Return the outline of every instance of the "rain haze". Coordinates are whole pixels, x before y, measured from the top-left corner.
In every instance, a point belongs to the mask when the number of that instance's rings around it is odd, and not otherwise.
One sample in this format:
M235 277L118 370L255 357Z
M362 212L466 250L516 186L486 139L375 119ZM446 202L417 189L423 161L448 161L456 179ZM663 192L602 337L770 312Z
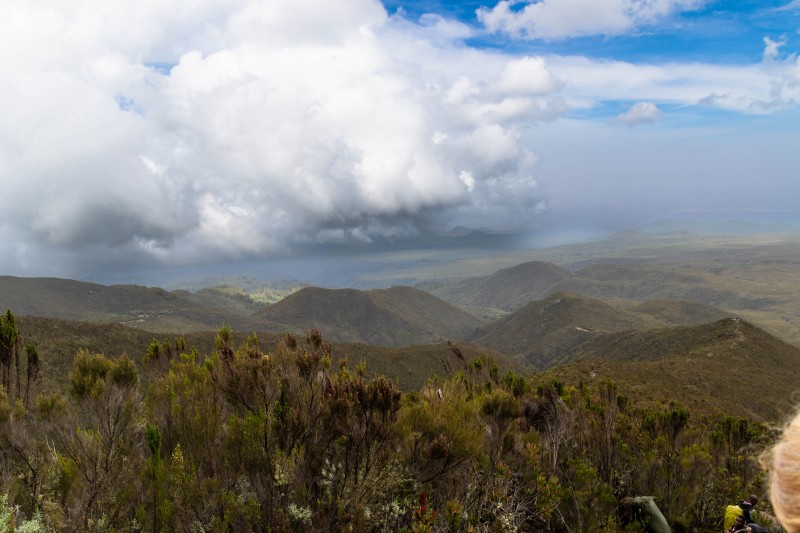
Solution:
M532 236L532 242L551 243L567 236L596 236L662 219L741 220L800 223L800 1L609 0L471 1L190 0L125 2L114 0L4 0L0 5L0 153L2 274L22 276L54 276L103 281L158 281L213 273L312 276L324 266L346 268L348 259L388 250L424 248L457 226Z

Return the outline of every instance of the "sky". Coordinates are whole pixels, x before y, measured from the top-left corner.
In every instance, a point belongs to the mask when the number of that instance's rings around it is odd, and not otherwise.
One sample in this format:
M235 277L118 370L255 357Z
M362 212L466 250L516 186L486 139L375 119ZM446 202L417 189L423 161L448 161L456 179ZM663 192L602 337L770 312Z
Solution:
M3 0L0 5L0 187L0 274L96 279L145 271L266 262L314 255L317 250L362 250L425 239L456 226L558 234L613 231L661 219L800 221L800 0L543 0L537 1L331 0L140 0Z

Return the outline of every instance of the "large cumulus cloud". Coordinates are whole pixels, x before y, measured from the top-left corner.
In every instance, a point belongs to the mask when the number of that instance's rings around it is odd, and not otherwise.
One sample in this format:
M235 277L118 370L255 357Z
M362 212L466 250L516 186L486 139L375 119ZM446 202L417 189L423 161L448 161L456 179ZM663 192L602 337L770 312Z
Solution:
M566 107L558 95L561 86L541 57L510 57L467 49L457 43L470 29L432 16L419 23L389 17L379 2L366 0L344 2L230 1L127 2L88 0L67 3L9 0L0 7L0 68L9 75L0 87L0 179L6 192L0 202L0 237L11 251L4 260L19 267L29 263L37 250L98 261L133 256L183 264L213 255L225 257L256 256L322 243L412 236L428 227L466 221L510 227L528 225L543 203L534 176L535 155L523 144L521 131L535 122L557 117Z

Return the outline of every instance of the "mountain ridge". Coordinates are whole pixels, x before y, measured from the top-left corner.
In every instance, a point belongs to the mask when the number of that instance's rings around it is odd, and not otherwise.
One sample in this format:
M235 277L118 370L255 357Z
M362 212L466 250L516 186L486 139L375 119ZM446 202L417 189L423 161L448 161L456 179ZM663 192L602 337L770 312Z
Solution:
M604 333L630 329L643 329L664 326L660 321L648 316L635 314L592 298L569 292L557 292L542 300L534 301L511 313L479 328L470 339L474 342L513 356L521 357L535 369L549 368L552 362L578 345Z
M625 384L628 391L643 401L659 405L670 399L701 413L712 407L720 413L747 417L754 420L780 420L794 409L796 395L800 388L800 349L737 317L733 317L706 324L645 331L613 333L593 339L581 345L559 361L560 365L548 371L546 375L577 382L588 382L605 379Z
M364 291L353 289L330 289L315 287L307 287L260 311L256 316L275 322L279 322L300 330L316 327L331 339L341 342L364 342L370 344L389 346L442 342L451 339L464 338L484 321L418 288L398 286L387 289L376 289Z

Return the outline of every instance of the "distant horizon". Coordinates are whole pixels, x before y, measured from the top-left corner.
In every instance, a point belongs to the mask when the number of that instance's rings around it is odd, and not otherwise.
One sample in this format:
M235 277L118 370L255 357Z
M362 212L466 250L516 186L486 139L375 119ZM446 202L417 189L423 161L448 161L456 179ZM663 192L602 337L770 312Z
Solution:
M203 265L187 268L120 273L112 277L90 276L78 280L108 285L119 284L137 284L162 287L171 290L202 284L208 280L242 278L268 283L281 284L292 282L339 288L349 287L366 288L365 284L345 281L354 265L373 262L377 273L391 263L393 257L412 256L411 261L442 261L449 257L473 258L547 250L569 245L589 244L603 241L619 234L630 232L653 236L669 234L693 226L690 230L698 236L707 235L730 236L766 235L778 225L791 234L800 233L800 224L782 221L770 222L751 222L744 220L684 220L660 219L634 227L612 229L601 231L594 229L561 229L557 232L539 234L534 231L498 234L495 241L489 240L482 246L471 243L465 245L454 238L450 247L415 247L412 240L400 246L368 247L357 250L344 251L335 248L317 252L315 256L280 257L233 264Z

